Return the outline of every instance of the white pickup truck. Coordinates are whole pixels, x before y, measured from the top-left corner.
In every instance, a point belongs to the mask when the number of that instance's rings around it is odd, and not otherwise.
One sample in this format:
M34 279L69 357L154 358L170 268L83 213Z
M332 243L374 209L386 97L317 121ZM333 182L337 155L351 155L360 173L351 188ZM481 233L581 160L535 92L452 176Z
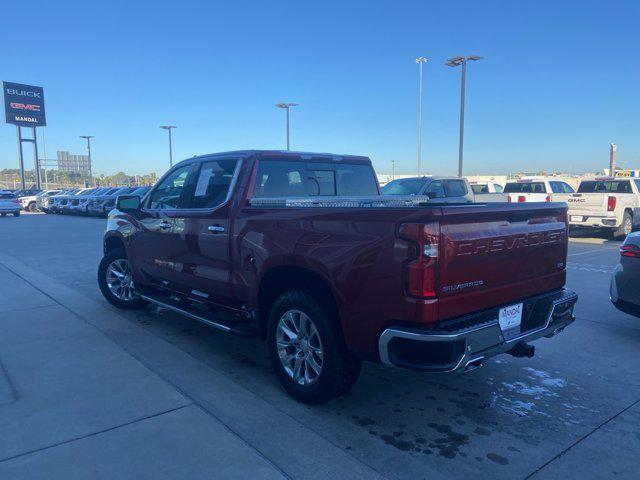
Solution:
M589 180L583 180L578 187L577 193L570 195L565 200L568 204L569 225L573 227L586 227L602 229L611 229L614 237L627 235L640 226L640 179L616 177L606 177Z
M527 178L507 182L504 188L504 193L508 193L508 201L513 203L534 202L543 202L566 201L566 194L570 194L575 192L574 188L563 180L550 178Z

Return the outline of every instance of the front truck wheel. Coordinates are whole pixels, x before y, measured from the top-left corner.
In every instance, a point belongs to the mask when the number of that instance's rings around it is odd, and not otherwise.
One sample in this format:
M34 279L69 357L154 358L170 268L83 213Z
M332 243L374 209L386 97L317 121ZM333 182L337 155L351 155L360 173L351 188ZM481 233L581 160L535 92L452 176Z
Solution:
M361 369L361 361L355 358L347 352L340 333L330 320L327 313L313 297L302 291L292 290L281 294L272 306L268 320L267 340L272 366L279 380L287 392L299 401L310 404L316 404L328 401L347 392L355 384Z
M133 282L131 268L126 253L124 249L115 249L106 253L100 263L98 271L98 281L101 292L107 301L116 307L122 309L135 309L142 308L146 303L135 291Z

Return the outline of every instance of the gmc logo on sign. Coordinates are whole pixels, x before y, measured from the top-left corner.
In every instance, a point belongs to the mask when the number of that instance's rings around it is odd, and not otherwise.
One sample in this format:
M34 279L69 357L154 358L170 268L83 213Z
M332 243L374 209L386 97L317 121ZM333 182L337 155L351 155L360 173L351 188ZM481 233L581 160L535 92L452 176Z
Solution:
M563 243L565 238L565 229L558 230L521 234L497 238L491 238L460 242L455 245L456 256L465 256L481 254L496 253L537 246Z
M24 110L36 112L40 112L41 110L40 106L38 105L19 103L11 102L9 106L13 109Z

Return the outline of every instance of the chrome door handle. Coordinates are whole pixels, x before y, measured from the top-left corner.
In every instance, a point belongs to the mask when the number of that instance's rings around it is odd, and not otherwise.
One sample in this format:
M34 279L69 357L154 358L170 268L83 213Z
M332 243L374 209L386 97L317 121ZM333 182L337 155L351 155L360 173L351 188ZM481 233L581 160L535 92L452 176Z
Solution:
M171 223L166 221L162 221L158 226L162 229L167 229L171 228Z
M225 231L225 229L223 226L217 225L213 225L208 227L208 230L213 233L221 233Z

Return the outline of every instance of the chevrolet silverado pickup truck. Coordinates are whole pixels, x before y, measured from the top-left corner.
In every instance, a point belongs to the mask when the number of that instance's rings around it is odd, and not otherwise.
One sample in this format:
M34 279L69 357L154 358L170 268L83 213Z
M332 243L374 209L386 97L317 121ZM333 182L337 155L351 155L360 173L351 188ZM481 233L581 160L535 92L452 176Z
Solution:
M606 177L581 181L576 194L567 195L566 201L569 207L569 222L571 227L584 227L609 230L613 237L623 237L640 227L640 179L613 177Z
M535 348L527 342L557 334L574 320L573 309L578 296L565 288L568 236L567 205L554 203L455 204L432 202L427 196L382 196L370 161L367 157L278 151L238 151L194 157L173 166L142 199L135 195L119 196L108 218L98 276L99 287L110 304L123 309L143 308L148 303L173 311L233 335L265 338L273 368L284 389L301 402L316 403L327 401L347 391L357 380L363 360L424 372L465 372L479 367L486 359L505 352L517 357L533 356Z

